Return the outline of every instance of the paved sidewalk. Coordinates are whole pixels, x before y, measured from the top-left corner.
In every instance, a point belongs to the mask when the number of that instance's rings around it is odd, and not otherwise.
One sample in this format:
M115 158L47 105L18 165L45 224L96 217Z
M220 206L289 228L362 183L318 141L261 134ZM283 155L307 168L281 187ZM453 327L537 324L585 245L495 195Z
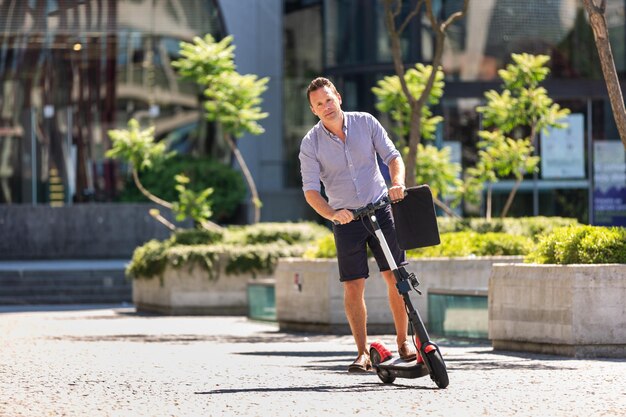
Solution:
M0 416L316 416L505 416L626 416L626 360L578 360L554 356L493 352L489 344L442 341L441 348L449 370L450 387L440 391L428 377L417 379L398 379L391 385L383 385L375 374L351 375L344 370L354 357L353 343L350 336L280 333L275 324L250 321L242 317L173 317L136 315L132 307L101 308L85 306L78 308L0 309ZM390 345L394 336L379 337Z

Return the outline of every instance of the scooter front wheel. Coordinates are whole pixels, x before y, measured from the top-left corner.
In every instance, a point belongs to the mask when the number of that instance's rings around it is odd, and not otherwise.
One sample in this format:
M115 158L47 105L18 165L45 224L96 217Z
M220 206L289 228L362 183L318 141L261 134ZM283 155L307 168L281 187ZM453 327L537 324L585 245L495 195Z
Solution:
M378 367L378 366L382 361L381 355L375 347L370 347L370 358L372 365L376 370L377 374L379 378L383 383L388 384L395 382L396 377L392 375L387 371Z
M446 388L449 384L449 380L446 367L443 359L438 349L434 349L426 354L430 365L431 375L430 373L431 378L440 389Z

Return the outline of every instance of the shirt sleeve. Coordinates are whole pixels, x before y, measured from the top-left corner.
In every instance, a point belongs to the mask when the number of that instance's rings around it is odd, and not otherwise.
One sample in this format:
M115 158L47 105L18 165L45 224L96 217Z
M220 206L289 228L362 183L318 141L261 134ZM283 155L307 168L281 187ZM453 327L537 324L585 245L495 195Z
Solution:
M389 137L385 129L376 118L370 115L370 122L374 147L376 151L380 156L384 163L387 165L393 160L401 155Z
M316 134L312 131L309 135L305 136L301 143L299 156L302 180L303 184L302 189L305 192L310 190L321 191L320 180L320 165L317 158L311 135Z

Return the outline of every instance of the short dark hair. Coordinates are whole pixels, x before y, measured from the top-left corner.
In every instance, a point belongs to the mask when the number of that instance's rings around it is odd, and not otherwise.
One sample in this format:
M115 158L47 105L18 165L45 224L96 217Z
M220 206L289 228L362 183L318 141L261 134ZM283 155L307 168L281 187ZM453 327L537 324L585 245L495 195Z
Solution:
M310 94L315 91L322 88L327 87L331 89L335 94L339 94L336 88L332 82L326 78L322 77L318 77L312 80L307 89L307 99L310 104Z

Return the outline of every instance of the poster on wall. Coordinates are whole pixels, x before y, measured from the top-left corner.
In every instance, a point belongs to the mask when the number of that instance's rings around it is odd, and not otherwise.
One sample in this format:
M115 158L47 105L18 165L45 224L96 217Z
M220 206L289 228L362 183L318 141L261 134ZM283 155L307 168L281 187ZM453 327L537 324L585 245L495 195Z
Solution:
M541 134L541 177L545 179L560 179L585 178L584 139L584 114L570 114L560 121L568 125L562 129L547 128L547 134Z
M606 226L626 226L626 153L624 146L620 140L599 140L594 142L594 183L593 198L594 214L592 224Z

